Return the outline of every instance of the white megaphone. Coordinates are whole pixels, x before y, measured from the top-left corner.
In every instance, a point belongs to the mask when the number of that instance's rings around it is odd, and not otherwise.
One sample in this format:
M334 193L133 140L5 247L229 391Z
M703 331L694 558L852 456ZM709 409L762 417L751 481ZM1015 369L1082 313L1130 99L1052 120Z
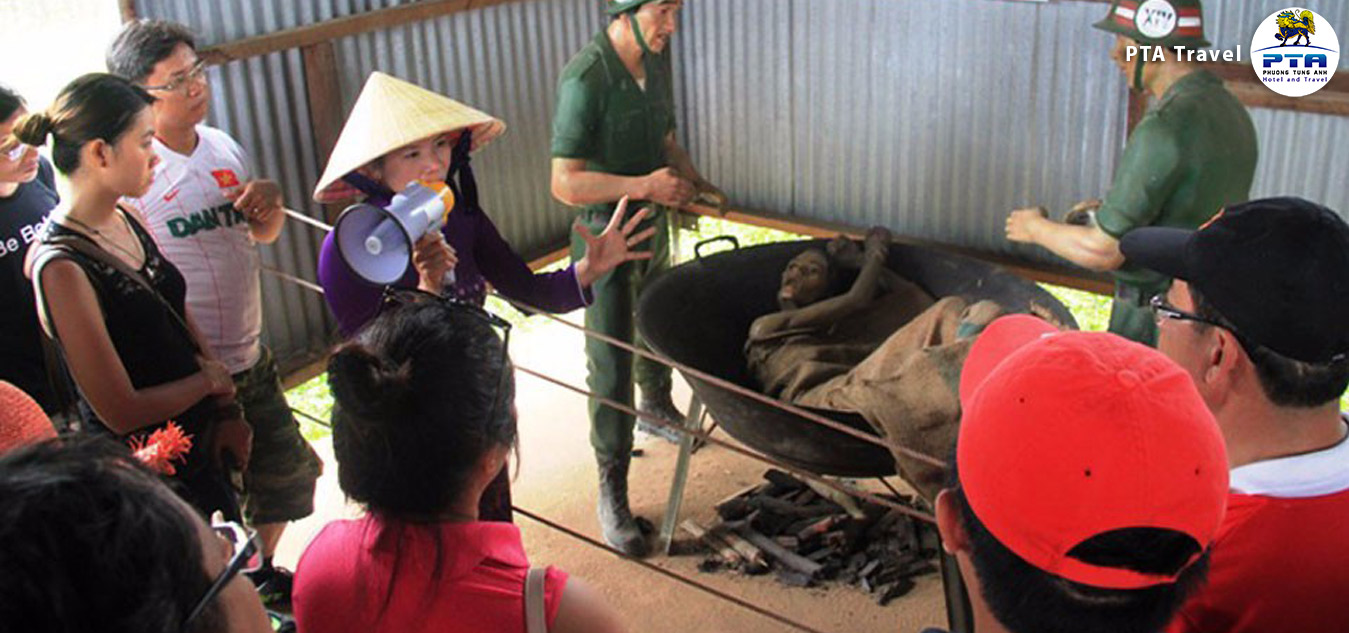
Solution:
M357 204L347 208L340 216L334 228L338 251L345 262L358 276L375 285L388 285L401 280L411 265L413 246L424 236L443 227L454 204L454 193L445 183L418 180L410 184L399 194L394 197L387 209L366 203ZM453 285L454 270L446 272L445 285Z

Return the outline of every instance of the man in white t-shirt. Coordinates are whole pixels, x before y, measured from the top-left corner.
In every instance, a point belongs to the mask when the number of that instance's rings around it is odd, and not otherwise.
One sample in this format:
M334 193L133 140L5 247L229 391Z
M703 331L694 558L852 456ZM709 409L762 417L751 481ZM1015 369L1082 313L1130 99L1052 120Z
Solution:
M158 100L152 106L155 131L154 148L160 160L151 187L143 197L124 201L143 217L163 252L185 276L188 286L187 307L212 354L234 374L238 400L253 431L253 450L243 476L246 516L261 536L265 565L253 578L269 607L284 605L290 598L290 572L271 566L271 558L287 523L312 514L314 486L322 465L302 436L285 400L271 353L261 343L260 257L257 245L276 241L285 218L281 189L275 182L256 178L245 151L227 133L202 124L208 112L210 89L190 30L172 22L142 20L128 23L108 51L108 69L143 86Z
M1231 471L1227 512L1212 549L1208 584L1184 605L1168 630L1172 633L1269 633L1349 630L1349 531L1349 427L1338 407L1349 381L1349 226L1338 214L1320 205L1296 198L1272 198L1231 205L1197 231L1163 228L1138 229L1123 235L1121 250L1132 264L1161 272L1177 279L1168 293L1152 300L1159 328L1158 349L1188 371L1215 417L1226 441Z

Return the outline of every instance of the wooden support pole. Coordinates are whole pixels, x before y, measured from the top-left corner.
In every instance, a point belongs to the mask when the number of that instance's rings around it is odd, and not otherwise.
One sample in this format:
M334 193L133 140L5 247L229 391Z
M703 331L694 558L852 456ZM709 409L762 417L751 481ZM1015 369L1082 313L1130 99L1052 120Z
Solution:
M317 165L326 165L339 136L344 122L340 80L334 45L330 40L313 44L301 48L305 75L308 110L317 152ZM339 204L324 204L326 218L329 223L335 222L343 207Z
M320 164L324 163L335 145L343 125L343 111L340 79L334 46L331 40L303 47L302 54L308 98L308 107L315 137L316 145L321 157Z
M1275 109L1342 116L1349 116L1349 73L1340 72L1316 93L1300 98L1287 97L1276 93L1263 84L1250 63L1224 62L1225 63L1203 64L1202 68L1209 70L1224 80L1227 86L1240 101L1249 107Z

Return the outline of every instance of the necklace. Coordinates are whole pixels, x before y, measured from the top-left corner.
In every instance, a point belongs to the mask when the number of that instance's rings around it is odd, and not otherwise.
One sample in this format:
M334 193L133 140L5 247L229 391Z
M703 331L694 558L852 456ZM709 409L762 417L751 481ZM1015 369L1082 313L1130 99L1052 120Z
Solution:
M129 262L135 262L142 259L143 257L134 253L118 244L110 237L98 229L91 226L74 217L66 216L64 219L74 223L80 227L98 237L104 242L124 254L129 258ZM133 232L133 238L135 237Z

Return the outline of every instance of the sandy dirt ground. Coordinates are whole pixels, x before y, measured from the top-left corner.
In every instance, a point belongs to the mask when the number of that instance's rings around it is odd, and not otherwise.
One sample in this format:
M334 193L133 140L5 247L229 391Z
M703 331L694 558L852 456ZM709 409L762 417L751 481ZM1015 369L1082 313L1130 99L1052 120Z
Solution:
M523 517L517 517L529 555L534 564L554 564L594 585L622 613L634 631L681 633L691 631L754 633L794 629L633 564ZM585 401L580 396L543 381L517 372L517 398L521 443L518 475L512 488L516 505L598 539L599 532L595 515L596 479L593 455L589 446ZM935 574L922 577L914 591L882 608L854 587L791 588L778 584L772 576L748 577L729 572L701 573L696 569L702 555L650 558L658 565L824 632L917 632L928 626L945 626L945 613L940 582ZM707 521L715 515L711 507L720 499L759 480L767 466L713 445L697 453L693 460L682 516ZM525 328L512 336L512 355L517 364L580 386L585 383L582 334L559 324ZM674 446L639 435L638 445L646 454L634 460L630 480L633 510L660 524L678 451ZM347 504L337 484L330 443L317 445L327 467L316 497L316 515L292 527L282 542L277 561L292 568L308 540L330 519L357 515L360 510ZM683 406L690 396L687 387L676 378L676 402Z

